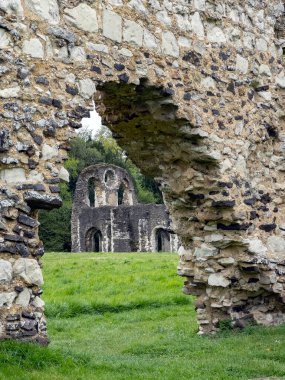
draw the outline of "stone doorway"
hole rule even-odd
[[[156,251],[159,252],[168,252],[171,250],[170,243],[170,236],[169,232],[164,229],[161,228],[156,231]]]
[[[100,230],[93,228],[92,228],[87,232],[86,237],[86,250],[89,252],[102,252],[102,234]]]

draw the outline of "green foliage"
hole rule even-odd
[[[65,168],[69,171],[70,177],[70,184],[61,184],[61,196],[63,200],[63,208],[50,211],[40,211],[40,236],[44,243],[46,251],[70,251],[71,245],[70,222],[72,207],[72,199],[75,189],[78,177],[81,171],[88,166],[100,163],[107,163],[116,165],[127,170],[133,179],[139,202],[142,203],[162,203],[162,196],[158,186],[153,179],[143,176],[135,165],[130,161],[122,150],[108,132],[103,128],[94,141],[87,135],[80,136],[72,140],[69,156],[65,163]]]
[[[173,254],[143,254],[139,253],[127,254],[65,254],[51,253],[44,256],[44,275],[45,279],[44,298],[46,302],[48,316],[48,330],[51,343],[49,347],[45,348],[34,345],[14,342],[0,342],[0,380],[154,380],[241,380],[259,378],[283,378],[285,374],[285,326],[267,328],[255,326],[241,332],[229,331],[213,336],[201,337],[197,335],[197,324],[192,298],[179,292],[184,280],[174,274],[178,258]],[[62,314],[62,305],[74,316]],[[74,304],[78,306],[79,314],[75,314]],[[105,309],[94,309],[96,303]]]

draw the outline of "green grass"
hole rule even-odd
[[[46,313],[48,317],[48,327],[51,343],[48,349],[29,344],[10,342],[0,342],[0,379],[23,380],[90,380],[94,379],[105,380],[173,380],[179,379],[196,380],[222,380],[249,379],[261,377],[285,377],[285,326],[269,328],[251,327],[242,332],[225,332],[212,337],[197,337],[197,327],[192,299],[182,294],[180,289],[184,280],[175,275],[178,257],[172,254],[47,254],[44,259]]]

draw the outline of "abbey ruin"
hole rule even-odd
[[[138,204],[136,193],[131,177],[123,168],[108,164],[97,164],[84,169],[79,176],[76,186],[73,204],[71,227],[72,247],[72,252],[177,252],[179,241],[177,236],[172,229],[172,224],[165,206],[161,204]]]
[[[160,182],[176,231],[181,238],[179,274],[185,278],[184,293],[196,295],[196,307],[200,333],[216,332],[221,322],[231,320],[233,325],[241,327],[251,322],[268,325],[285,322],[285,217],[285,136],[284,91],[285,87],[284,56],[285,47],[284,0],[99,0],[0,0],[0,119],[1,178],[0,307],[0,337],[47,342],[44,303],[41,297],[43,280],[39,260],[45,251],[38,237],[38,210],[60,207],[59,182],[69,178],[64,166],[70,141],[84,116],[88,117],[93,96],[105,124],[109,126],[118,142],[145,174],[155,177]]]

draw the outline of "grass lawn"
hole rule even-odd
[[[51,253],[44,256],[44,272],[45,280],[44,297],[48,319],[48,328],[51,344],[47,349],[33,345],[10,342],[0,342],[0,379],[23,380],[90,380],[94,379],[111,380],[179,380],[220,380],[251,379],[261,377],[285,377],[285,326],[268,328],[252,327],[242,332],[224,332],[212,337],[200,337],[196,335],[197,327],[194,308],[191,297],[183,295],[181,291],[183,280],[176,275],[177,256],[173,254],[74,254]]]

